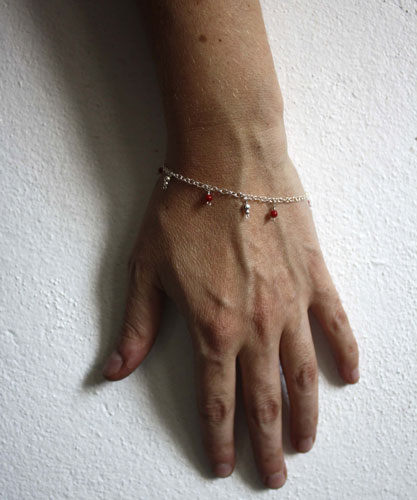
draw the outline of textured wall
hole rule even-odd
[[[8,500],[69,499],[249,499],[264,496],[292,499],[415,499],[417,430],[416,420],[417,146],[417,3],[413,0],[338,0],[288,1],[264,0],[263,8],[284,98],[290,153],[313,200],[314,216],[325,256],[361,347],[361,381],[357,387],[341,387],[326,345],[313,321],[320,367],[320,421],[316,445],[308,455],[293,454],[286,440],[289,480],[281,492],[263,491],[258,481],[240,408],[238,412],[238,466],[231,479],[211,480],[200,444],[191,378],[191,348],[183,321],[169,303],[156,347],[137,373],[118,384],[102,383],[99,368],[120,325],[125,297],[126,278],[125,265],[164,151],[164,127],[154,73],[133,2],[0,0],[0,22],[1,308],[1,448],[0,497]]]

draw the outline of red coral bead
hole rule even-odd
[[[270,212],[270,213],[271,218],[275,218],[279,215],[278,214],[277,210],[273,209]]]
[[[206,194],[205,198],[206,202],[211,202],[213,198],[211,194],[207,193],[209,194]]]

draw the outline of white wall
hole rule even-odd
[[[238,416],[238,466],[231,479],[211,480],[200,443],[191,376],[191,349],[184,323],[169,303],[156,347],[137,373],[118,384],[102,383],[100,367],[120,326],[125,297],[127,259],[164,151],[164,126],[155,78],[134,2],[0,0],[1,85],[0,90],[1,240],[1,448],[0,497],[8,500],[67,499],[247,499],[264,497],[294,499],[415,499],[417,428],[416,422],[417,144],[417,6],[414,0],[263,1],[264,13],[285,101],[285,114],[291,155],[313,200],[313,212],[325,256],[361,347],[361,380],[358,386],[341,386],[330,355],[313,322],[320,363],[320,421],[316,445],[308,455],[293,454],[286,439],[288,482],[281,492],[264,491],[258,481],[240,409]]]

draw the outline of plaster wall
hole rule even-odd
[[[149,357],[134,375],[116,384],[102,383],[100,367],[120,327],[126,291],[126,262],[160,164],[164,157],[165,131],[153,66],[134,2],[16,1],[0,0],[1,349],[0,498],[7,500],[253,499],[258,498],[387,500],[416,498],[417,468],[416,459],[417,191],[417,4],[414,0],[262,1],[262,6],[283,94],[290,154],[313,201],[313,213],[325,257],[356,334],[361,350],[361,380],[358,386],[341,386],[331,356],[312,317],[320,368],[320,425],[314,449],[306,455],[293,454],[285,437],[289,477],[283,491],[264,491],[257,479],[241,408],[238,412],[237,437],[238,466],[231,479],[211,480],[200,443],[192,380],[191,346],[183,320],[169,303],[157,343]]]

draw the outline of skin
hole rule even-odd
[[[309,308],[320,322],[332,348],[341,377],[348,383],[358,382],[358,348],[347,316],[323,258],[310,209],[306,202],[278,205],[278,218],[272,222],[268,215],[271,206],[251,201],[251,218],[242,217],[242,201],[214,193],[212,206],[205,205],[204,191],[172,179],[165,191],[160,176],[156,183],[128,264],[129,290],[123,327],[116,349],[105,364],[104,375],[109,380],[120,380],[134,371],[150,351],[158,331],[164,298],[170,296],[184,316],[193,342],[197,406],[201,422],[202,440],[215,475],[223,478],[231,474],[235,465],[234,424],[236,369],[240,369],[244,402],[254,455],[261,479],[268,488],[279,488],[286,482],[287,474],[282,448],[281,389],[279,366],[281,362],[289,393],[291,409],[291,438],[294,448],[302,453],[311,449],[315,440],[318,414],[318,383],[317,364],[308,317]],[[287,149],[283,101],[268,43],[259,2],[255,0],[160,0],[141,2],[155,53],[164,102],[168,136],[166,162],[171,169],[207,183],[243,192],[274,196],[291,196],[305,192]]]

